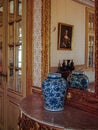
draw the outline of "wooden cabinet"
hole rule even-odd
[[[58,73],[61,73],[62,77],[66,80],[67,80],[67,77],[73,72],[69,71],[63,71]]]
[[[86,8],[86,47],[84,48],[86,48],[85,52],[86,54],[85,58],[86,64],[86,66],[91,68],[95,67],[95,14],[94,9]]]
[[[19,103],[21,99],[25,96],[26,96],[26,53],[26,0],[0,0],[0,130],[18,130],[18,126],[17,124],[19,113]]]
[[[23,61],[22,60],[23,44],[23,40],[21,39],[23,39],[22,35],[23,37],[23,32],[22,27],[23,29],[22,12],[22,0],[16,0],[18,1],[10,0],[8,3],[8,85],[9,83],[8,87],[12,90],[16,92],[21,93],[22,91],[21,80],[22,82],[22,65]]]

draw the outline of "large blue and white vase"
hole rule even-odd
[[[63,79],[60,73],[50,73],[46,79],[42,82],[42,89],[44,100],[44,107],[46,110],[53,111],[60,111],[64,109],[64,104],[65,98],[67,87],[67,83],[65,79]]]
[[[73,71],[72,74],[71,74],[67,77],[67,81],[68,81],[70,87],[75,88],[77,88],[83,90],[87,90],[89,82],[89,80],[87,76],[85,75],[83,71]]]

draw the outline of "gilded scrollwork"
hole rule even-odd
[[[49,72],[49,49],[50,35],[50,10],[51,0],[42,0],[42,80],[46,77],[48,72]]]
[[[42,124],[39,123],[27,117],[26,115],[22,114],[22,118],[20,115],[18,122],[19,130],[60,130],[62,129],[55,128]]]

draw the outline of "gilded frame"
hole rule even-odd
[[[73,29],[73,25],[71,25],[63,23],[58,23],[58,50],[72,50],[72,41]]]
[[[98,23],[98,8],[97,4],[98,6],[98,1],[96,0],[95,1],[95,28],[96,26],[95,31],[95,60],[96,58],[95,63],[95,93],[91,93],[86,91],[78,90],[70,88],[68,90],[67,95],[67,99],[65,103],[66,104],[73,106],[86,111],[89,112],[91,112],[97,115],[98,115],[98,70],[97,72],[98,68],[98,25],[97,27]],[[42,79],[46,77],[46,76],[49,71],[49,54],[50,38],[50,23],[51,15],[50,17],[51,13],[50,14],[51,10],[51,0],[42,0]]]

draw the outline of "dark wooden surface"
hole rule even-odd
[[[76,129],[81,130],[98,130],[98,116],[96,116],[90,113],[83,111],[79,109],[74,108],[65,104],[64,109],[63,111],[55,112],[48,111],[44,109],[44,107],[43,96],[39,93],[31,93],[33,94],[29,96],[25,98],[24,98],[20,104],[20,109],[24,115],[31,119],[32,120],[47,126],[51,126],[64,129],[65,128],[71,130],[69,129],[78,130]]]

